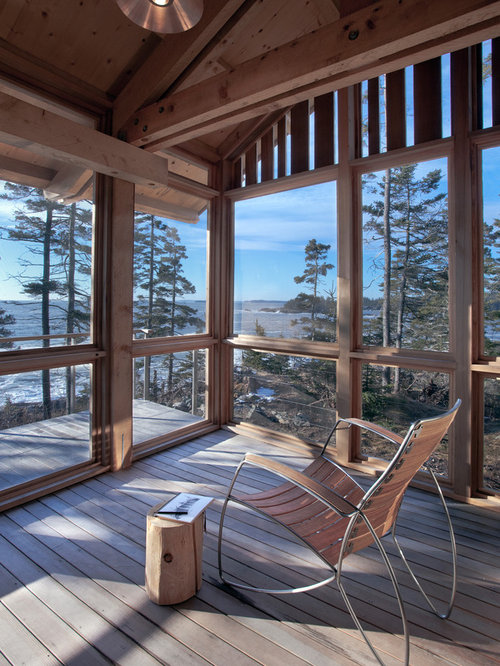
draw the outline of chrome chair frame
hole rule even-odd
[[[406,613],[398,579],[381,539],[390,533],[400,557],[411,577],[432,611],[441,619],[448,618],[453,607],[456,590],[456,575],[457,549],[452,522],[445,499],[434,472],[428,468],[437,490],[447,521],[450,539],[452,578],[449,601],[444,612],[439,611],[426,593],[411,567],[396,536],[397,521],[403,497],[414,473],[404,487],[390,528],[379,534],[366,513],[373,500],[392,479],[396,470],[404,464],[406,456],[416,441],[421,430],[427,424],[447,419],[451,423],[460,405],[458,399],[453,408],[440,416],[417,421],[411,425],[404,439],[385,429],[360,419],[339,418],[326,441],[318,458],[322,458],[339,471],[358,488],[358,484],[344,470],[325,455],[332,437],[342,423],[349,428],[354,426],[373,432],[399,446],[398,450],[385,470],[356,504],[343,497],[327,486],[302,473],[264,457],[247,453],[237,467],[222,507],[218,538],[218,564],[219,576],[223,583],[235,588],[256,592],[265,592],[278,595],[311,591],[335,580],[348,610],[354,622],[377,661],[383,666],[384,662],[363,628],[350,600],[342,580],[343,561],[350,552],[354,535],[361,520],[380,553],[390,578],[399,609],[402,624],[405,656],[404,663],[409,665],[410,638]],[[227,579],[223,572],[222,557],[223,527],[229,501],[248,507],[281,525],[315,553],[333,573],[320,581],[304,586],[274,589],[256,587]],[[323,504],[341,518],[347,521],[337,561],[333,564],[284,522],[253,505],[248,501],[233,494],[234,486],[241,471],[246,464],[267,470],[293,484]],[[444,432],[434,447],[441,441]]]

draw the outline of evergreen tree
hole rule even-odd
[[[484,350],[487,355],[494,356],[500,355],[500,232],[500,220],[495,218],[491,224],[483,222],[483,235],[484,239],[483,246],[484,284],[484,327],[485,331]]]
[[[195,286],[183,275],[183,262],[187,257],[186,247],[182,245],[176,228],[151,214],[137,214],[136,219],[134,265],[135,286],[140,291],[136,299],[134,327],[144,329],[155,336],[173,336],[192,326],[201,329],[203,322],[197,315],[196,309],[179,300],[183,295],[195,293]],[[168,368],[166,394],[168,402],[173,394],[174,357],[171,353],[166,363]],[[149,398],[150,374],[148,358],[145,364],[144,397]]]
[[[0,338],[6,338],[12,335],[12,331],[8,327],[15,324],[15,318],[11,315],[7,313],[4,309],[0,309]],[[7,340],[0,342],[0,347],[5,349],[13,347],[13,343]]]
[[[310,311],[310,318],[302,318],[291,323],[294,324],[302,324],[303,328],[307,333],[307,337],[312,340],[324,339],[328,340],[331,339],[331,333],[326,326],[330,323],[328,318],[324,318],[318,317],[318,312],[322,298],[319,293],[320,287],[329,270],[333,268],[333,264],[327,263],[326,258],[331,246],[328,244],[318,243],[317,239],[311,239],[307,244],[305,248],[305,270],[301,275],[293,277],[296,284],[305,284],[311,293],[307,294],[301,292],[296,299],[301,299],[308,311]]]
[[[4,228],[3,239],[23,243],[31,252],[19,262],[21,270],[16,277],[22,286],[24,293],[41,301],[41,324],[42,348],[50,347],[50,337],[54,318],[65,323],[66,333],[72,334],[84,324],[88,327],[89,311],[89,294],[82,292],[78,285],[78,274],[90,274],[91,252],[91,215],[89,211],[81,210],[74,204],[67,206],[46,199],[40,189],[5,182],[1,198],[18,203],[14,216],[16,226]],[[51,418],[52,412],[50,369],[42,370],[42,397],[44,418]],[[66,411],[73,411],[75,407],[75,374],[68,369]],[[51,300],[54,295],[67,298],[66,304]],[[54,317],[53,312],[58,309],[62,312],[60,317]]]
[[[378,322],[379,339],[382,346],[400,348],[404,346],[420,349],[446,349],[448,340],[448,256],[447,211],[445,194],[438,191],[441,178],[441,170],[432,170],[419,179],[416,173],[417,165],[409,165],[387,170],[381,180],[369,189],[378,198],[362,208],[368,216],[364,226],[366,232],[371,232],[370,241],[382,242],[383,248],[382,315]],[[399,369],[394,370],[394,392],[399,391]],[[386,369],[383,382],[388,386],[390,370]]]

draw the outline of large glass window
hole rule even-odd
[[[134,362],[133,441],[135,445],[154,438],[165,435],[172,431],[190,424],[201,421],[206,417],[206,381],[207,351],[203,349],[136,358]]]
[[[236,350],[234,361],[234,420],[246,422],[320,443],[324,442],[336,419],[336,364],[332,361],[262,352],[251,350]]]
[[[189,224],[158,216],[151,212],[136,211],[135,219],[134,266],[134,329],[136,338],[144,338],[182,335],[206,332],[207,247],[207,213],[206,209],[195,223]]]
[[[90,440],[91,427],[90,402],[91,370],[88,365],[75,366],[0,376],[1,401],[0,406],[0,490],[91,460],[92,456]]]
[[[498,180],[498,166],[500,159],[500,147],[493,147],[483,151],[482,155],[483,197],[483,292],[484,314],[483,351],[488,356],[500,356],[500,209],[498,201],[500,192],[500,188]]]
[[[407,368],[396,368],[365,364],[362,370],[362,410],[363,418],[383,426],[401,435],[405,435],[411,423],[419,419],[436,416],[449,408],[449,376],[445,373],[418,370]],[[361,451],[363,455],[390,460],[396,451],[395,445],[371,434],[367,433],[362,436]],[[446,476],[448,472],[448,452],[446,439],[441,444],[430,459],[430,465],[435,473]]]
[[[2,243],[0,262],[0,350],[81,344],[89,341],[91,310],[91,283],[93,216],[93,201],[84,199],[68,204],[45,197],[43,189],[2,181],[0,185],[0,231]],[[92,196],[92,184],[87,195]]]
[[[302,338],[332,342],[336,340],[336,188],[334,181],[243,201],[235,204],[235,240],[234,333],[269,337]]]
[[[483,447],[483,481],[485,488],[498,492],[500,492],[500,378],[488,378],[484,380],[484,424]]]
[[[366,345],[444,351],[449,349],[447,166],[445,158],[426,162],[391,168],[364,176],[362,193],[363,213],[363,340]]]

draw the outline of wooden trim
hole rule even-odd
[[[20,486],[15,486],[7,492],[0,494],[0,513],[7,510],[75,484],[80,483],[110,470],[109,466],[93,463],[89,463],[81,466],[60,472],[53,475],[42,477],[36,480],[28,482]]]
[[[249,335],[240,335],[233,337],[224,339],[223,343],[233,348],[250,349],[280,353],[292,356],[304,356],[318,358],[324,358],[334,360],[338,359],[338,345],[334,343],[328,343],[312,342],[308,340],[289,338],[266,338]]]
[[[434,358],[431,351],[419,356],[417,351],[407,350],[395,350],[392,355],[387,349],[379,352],[371,350],[367,350],[363,352],[355,351],[350,353],[350,358],[355,359],[368,364],[389,366],[394,367],[404,367],[441,371],[448,373],[452,373],[456,368],[456,362],[452,359],[443,358],[437,351]]]
[[[235,201],[245,200],[278,192],[285,191],[307,186],[336,180],[338,176],[338,167],[335,165],[313,170],[298,174],[295,174],[260,183],[253,186],[231,189],[225,192],[225,196]]]
[[[217,340],[207,334],[195,335],[178,336],[170,338],[157,338],[137,339],[133,340],[131,354],[132,358],[138,358],[144,356],[169,354],[184,351],[200,350],[207,349],[217,344]]]
[[[89,345],[84,346],[80,347],[74,347],[71,349],[60,347],[48,348],[42,352],[42,349],[8,351],[0,353],[0,375],[22,372],[35,371],[49,368],[58,368],[86,364],[92,364],[97,360],[106,356],[106,352]]]
[[[495,361],[480,363],[472,363],[471,368],[472,372],[477,373],[484,374],[489,376],[493,378],[500,375],[500,358]]]
[[[452,156],[454,143],[452,138],[445,138],[426,143],[399,149],[388,152],[357,159],[351,161],[351,165],[357,173],[361,174],[417,162],[431,160],[443,157],[448,157]]]
[[[153,454],[170,448],[191,440],[195,437],[201,436],[217,430],[219,426],[214,424],[205,418],[202,422],[193,423],[161,436],[156,437],[134,446],[132,454],[132,463],[140,459]]]

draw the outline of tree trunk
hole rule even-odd
[[[42,287],[42,309],[41,313],[42,325],[42,335],[46,336],[50,335],[50,315],[49,311],[50,299],[50,273],[51,267],[50,263],[51,239],[53,216],[53,209],[50,205],[47,210],[43,241],[43,264]],[[50,381],[50,370],[44,369],[42,372],[42,391],[43,413],[44,419],[50,419],[52,415],[51,390]],[[42,347],[50,347],[50,339],[43,338]]]
[[[154,216],[150,216],[149,259],[148,293],[148,313],[146,323],[146,330],[151,331],[153,326],[152,315],[153,317],[154,290],[154,244],[155,240],[154,227]],[[144,400],[148,400],[150,396],[151,364],[151,360],[149,356],[144,357],[144,379],[143,396]],[[144,337],[148,337],[151,333],[146,333]]]
[[[402,346],[404,319],[406,304],[407,276],[410,254],[411,232],[410,213],[410,194],[408,193],[407,209],[406,214],[406,226],[405,245],[399,296],[398,300],[397,319],[396,342],[396,348],[401,349]],[[399,393],[400,387],[400,368],[395,368],[393,394]]]
[[[391,170],[387,169],[385,173],[384,186],[383,232],[384,244],[384,265],[382,327],[382,343],[383,347],[389,347],[391,343],[391,301],[390,297],[391,287],[391,265],[392,259],[391,236]],[[391,368],[387,367],[383,370],[382,382],[382,386],[387,386],[390,382]]]
[[[76,214],[76,205],[74,202],[70,208],[68,239],[68,277],[67,281],[68,299],[66,318],[66,332],[73,335],[75,327],[75,312],[76,288],[75,284],[76,260],[75,236]],[[69,414],[74,413],[75,409],[76,396],[75,377],[75,368],[72,366],[66,368],[66,412]],[[67,339],[67,346],[73,345],[74,339],[70,334]]]

